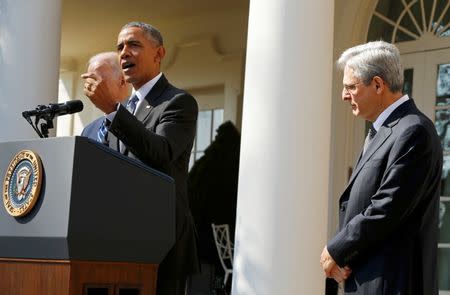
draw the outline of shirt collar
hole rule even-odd
[[[139,100],[139,102],[138,103],[142,101],[150,92],[151,90],[160,78],[162,76],[162,72],[159,73],[159,74],[149,81],[139,88],[138,90],[134,91],[134,95],[135,93]]]
[[[385,121],[393,111],[399,107],[402,104],[408,100],[409,100],[409,96],[406,94],[393,103],[382,112],[377,118],[373,124],[374,129],[378,132],[380,128]]]

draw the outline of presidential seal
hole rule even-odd
[[[22,150],[12,159],[7,169],[3,184],[3,197],[4,207],[11,216],[18,217],[24,216],[30,212],[34,206],[39,196],[42,180],[42,165],[39,156],[35,153],[29,150]]]

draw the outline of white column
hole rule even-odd
[[[57,101],[60,51],[60,36],[61,24],[60,20],[61,0],[36,0],[30,1],[0,0],[0,141],[7,141],[21,139],[38,138],[37,134],[21,115],[22,111],[33,109],[39,104],[46,104]]]
[[[250,6],[243,115],[234,269],[232,295],[273,295],[324,294],[325,280],[318,260],[327,238],[328,201],[330,169],[331,105],[334,0],[258,0],[250,2]]]

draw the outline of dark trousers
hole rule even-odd
[[[328,278],[326,280],[326,287],[325,294],[328,295],[336,295],[338,291],[338,284],[334,279]]]

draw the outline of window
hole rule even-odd
[[[212,109],[208,110],[199,111],[197,123],[197,132],[190,158],[189,169],[193,166],[194,162],[196,161],[204,155],[204,152],[214,139],[217,132],[218,127],[223,123],[223,119],[224,109]]]
[[[426,35],[433,35],[439,38],[450,36],[450,17],[449,2],[442,0],[434,0],[432,1],[420,0],[398,1],[386,0],[379,0],[372,18],[367,40],[378,40],[381,38],[386,41],[393,43],[417,40]]]

